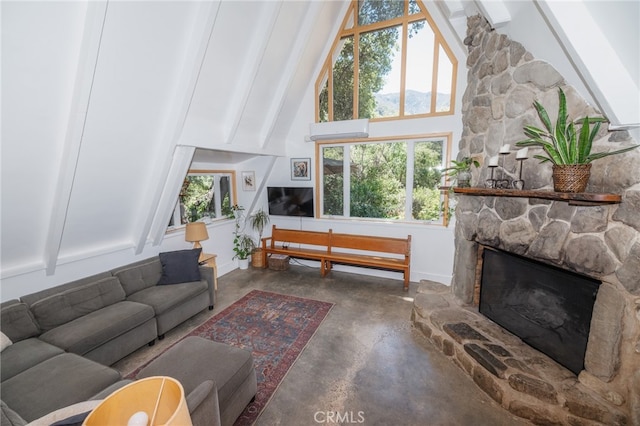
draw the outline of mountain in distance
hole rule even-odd
[[[405,115],[422,114],[430,110],[431,96],[431,92],[420,92],[412,90],[407,90],[405,102]],[[376,114],[381,117],[390,116],[399,116],[399,105],[400,93],[389,93],[387,94],[375,94],[376,104]],[[449,110],[451,94],[437,93],[436,102],[436,111]]]

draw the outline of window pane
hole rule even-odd
[[[187,222],[194,222],[204,217],[211,217],[211,213],[215,216],[215,206],[213,202],[214,189],[213,187],[214,181],[213,176],[187,176],[185,185],[181,194],[181,201],[184,206],[183,223]]]
[[[323,77],[322,82],[317,93],[319,93],[319,100],[318,98],[319,106],[319,122],[325,122],[329,121],[329,113],[328,109],[329,101],[328,96],[329,92],[327,71],[325,71]]]
[[[409,13],[410,15],[422,12],[416,0],[410,0],[409,3]]]
[[[344,147],[325,147],[322,149],[323,157],[323,215],[343,216],[344,212],[344,192],[343,188],[344,182]]]
[[[361,34],[359,46],[359,118],[366,118],[398,116],[399,112],[397,100],[400,89],[401,61],[401,27],[398,26]],[[390,91],[396,92],[396,96],[382,96]]]
[[[397,219],[404,218],[404,208],[406,180],[406,143],[402,142],[374,144],[363,144],[351,146],[351,156],[350,217]]]
[[[405,94],[405,115],[425,114],[431,112],[431,92],[433,73],[433,57],[434,33],[428,25],[425,25],[426,21],[423,20],[409,24],[409,37],[407,43],[407,50]]]
[[[436,111],[450,111],[451,109],[453,65],[442,46],[440,44],[439,49],[438,76],[437,86],[438,88],[438,96],[436,106]]]
[[[414,220],[439,220],[441,212],[441,192],[438,188],[441,181],[441,174],[440,170],[443,164],[443,153],[444,141],[424,141],[422,142],[416,142],[414,148],[414,184],[413,193],[412,216]]]
[[[376,23],[403,16],[404,12],[404,1],[392,0],[358,0],[359,13],[358,20],[359,25],[365,25],[373,23]]]
[[[221,202],[221,216],[229,216],[233,214],[231,208],[233,204],[231,197],[231,180],[230,176],[221,176],[219,186],[220,186]]]
[[[347,37],[342,40],[343,42],[342,48],[333,68],[334,115],[332,120],[336,121],[353,119],[353,109],[354,67],[353,37]]]

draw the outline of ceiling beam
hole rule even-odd
[[[88,2],[85,17],[85,22],[68,120],[58,177],[48,226],[48,230],[44,250],[44,263],[47,276],[54,274],[58,260],[70,201],[73,189],[75,177],[86,121],[97,64],[108,4],[107,2]]]
[[[231,144],[235,136],[251,91],[255,83],[257,74],[266,52],[268,43],[276,24],[279,11],[282,6],[282,0],[261,3],[265,9],[264,18],[259,21],[262,25],[255,28],[252,39],[252,43],[245,53],[246,64],[242,68],[243,72],[239,78],[237,85],[237,89],[238,95],[230,99],[230,103],[231,119],[224,140],[225,144]]]
[[[172,206],[167,207],[165,200],[167,192],[174,193],[173,188],[167,188],[168,184],[173,185],[176,180],[170,176],[174,167],[176,146],[181,135],[195,90],[207,49],[219,10],[221,2],[202,2],[198,3],[197,17],[191,35],[179,75],[178,80],[168,112],[164,130],[158,134],[163,135],[159,145],[159,154],[157,158],[164,159],[158,165],[153,173],[155,177],[152,181],[158,183],[155,187],[146,192],[141,204],[138,223],[133,228],[138,232],[135,242],[135,253],[140,254],[150,238],[154,245],[163,241],[158,235],[158,229],[166,230],[168,222],[169,213],[177,199],[177,192]],[[183,180],[179,181],[177,189],[178,192]],[[181,178],[186,176],[186,168]]]
[[[280,79],[275,93],[266,111],[264,122],[265,123],[260,132],[260,147],[265,148],[271,136],[284,102],[286,98],[287,92],[290,87],[307,44],[313,30],[313,24],[322,6],[322,2],[309,2],[303,19],[293,47],[286,63],[283,67],[283,72]]]

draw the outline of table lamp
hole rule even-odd
[[[170,377],[156,376],[135,381],[115,391],[101,402],[87,417],[82,426],[102,426],[109,425],[120,426],[133,425],[158,426],[162,425],[183,426],[191,426],[192,424],[184,394],[184,390],[180,382]]]
[[[192,223],[187,223],[186,226],[185,236],[185,240],[189,242],[194,242],[193,248],[196,249],[201,248],[200,241],[206,240],[209,238],[205,222],[194,222]],[[202,252],[201,255],[202,258]]]

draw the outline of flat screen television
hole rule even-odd
[[[290,216],[309,217],[314,217],[313,187],[268,187],[268,203],[270,215]]]

